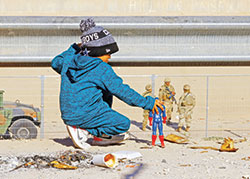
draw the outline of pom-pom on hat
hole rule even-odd
[[[90,18],[85,20],[81,20],[80,25],[80,30],[82,31],[81,42],[82,40],[81,48],[81,52],[82,54],[94,57],[102,56],[108,54],[112,54],[118,51],[119,50],[117,44],[109,31],[100,26],[96,26],[95,22]]]

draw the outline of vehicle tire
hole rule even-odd
[[[10,128],[10,132],[12,133],[13,138],[18,139],[32,139],[37,137],[37,129],[33,122],[27,119],[19,119],[13,123]]]
[[[3,139],[11,139],[11,137],[9,132],[8,129],[4,135],[2,135]]]

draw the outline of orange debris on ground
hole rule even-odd
[[[224,138],[224,143],[222,144],[220,149],[213,147],[207,146],[209,147],[199,147],[201,146],[193,147],[189,147],[192,149],[209,149],[216,150],[222,152],[235,152],[239,149],[238,148],[234,148],[234,143],[233,139],[232,139],[228,137],[229,138]]]
[[[186,144],[188,140],[189,139],[179,136],[178,136],[174,134],[170,134],[166,136],[165,139],[167,141],[180,144]]]

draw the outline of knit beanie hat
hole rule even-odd
[[[82,33],[81,40],[82,41],[81,48],[81,54],[88,56],[96,57],[101,56],[108,54],[112,54],[118,51],[119,50],[117,44],[109,31],[100,26],[96,26],[94,21],[92,21],[94,20],[90,18],[86,20],[81,20],[80,25],[80,29]]]

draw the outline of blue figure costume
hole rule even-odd
[[[152,143],[153,147],[155,145],[157,128],[158,127],[159,134],[159,138],[161,143],[161,147],[163,148],[165,147],[164,142],[163,128],[163,124],[162,123],[166,124],[166,110],[164,105],[162,105],[163,109],[164,109],[163,111],[158,107],[157,106],[159,113],[160,114],[154,113],[153,115],[152,111],[150,111],[149,116],[150,126],[152,126]],[[163,121],[162,119],[163,117]]]
[[[126,132],[130,126],[130,119],[111,109],[112,103],[113,95],[131,106],[137,106],[147,110],[153,110],[155,99],[149,96],[147,97],[143,97],[138,93],[125,84],[123,84],[123,80],[115,74],[112,67],[98,58],[88,56],[84,56],[79,53],[81,49],[74,43],[70,48],[54,58],[52,61],[51,65],[54,70],[61,75],[60,104],[61,116],[65,124],[82,128],[86,130],[91,134],[97,137],[100,137],[104,134],[111,136]]]

